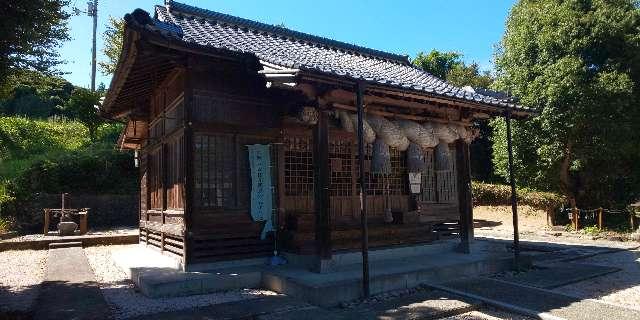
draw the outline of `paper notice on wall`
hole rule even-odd
[[[415,194],[419,194],[421,191],[421,173],[419,172],[409,172],[409,177],[410,189],[411,193]]]
[[[251,216],[254,221],[265,221],[264,227],[261,233],[261,239],[265,239],[267,232],[274,231],[272,220],[272,209],[273,211],[271,173],[270,145],[263,145],[256,144],[248,146],[251,177]]]

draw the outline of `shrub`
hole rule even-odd
[[[0,117],[0,159],[5,160],[26,158],[38,154],[42,154],[53,151],[70,150],[75,150],[89,143],[89,139],[87,130],[83,125],[78,122],[59,119],[55,120],[35,120],[19,117]]]
[[[473,198],[474,205],[511,205],[511,191],[510,186],[506,185],[492,184],[476,182],[472,182]],[[524,188],[518,188],[516,192],[519,204],[531,206],[531,207],[551,213],[555,211],[567,202],[565,197],[556,193],[546,192],[542,192]]]

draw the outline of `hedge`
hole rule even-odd
[[[477,182],[472,182],[473,201],[474,205],[511,205],[511,190],[509,185],[492,184]],[[566,201],[566,197],[555,193],[538,191],[522,188],[518,188],[516,192],[519,204],[531,206],[533,208],[550,212],[554,211],[562,206]]]

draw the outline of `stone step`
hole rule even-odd
[[[65,242],[49,243],[49,249],[67,248],[74,247],[83,247],[83,243],[78,241],[68,241],[70,242]]]
[[[225,291],[235,289],[256,288],[260,288],[262,275],[260,267],[237,267],[234,268],[214,270],[209,272],[186,272],[168,268],[135,268],[130,270],[132,280],[144,295],[154,298],[172,297],[194,295]]]
[[[413,288],[426,283],[440,283],[457,279],[460,275],[475,276],[492,274],[513,269],[513,256],[503,256],[488,258],[484,256],[479,256],[450,253],[442,256],[427,256],[374,262],[370,263],[370,291],[373,295],[389,291]],[[312,304],[324,307],[331,307],[346,301],[353,301],[362,298],[362,271],[361,266],[353,265],[328,273],[316,273],[286,266],[264,270],[261,284],[266,288],[281,293],[302,299]],[[530,261],[524,261],[530,266]]]

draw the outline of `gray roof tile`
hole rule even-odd
[[[155,27],[180,37],[186,42],[244,53],[249,53],[264,61],[289,68],[293,67],[389,85],[449,97],[454,97],[473,102],[482,102],[494,106],[514,108],[525,111],[529,109],[517,105],[513,100],[487,90],[479,90],[472,92],[458,88],[412,65],[407,57],[303,33],[280,27],[257,22],[187,5],[173,1],[166,1],[166,6],[155,6]]]

